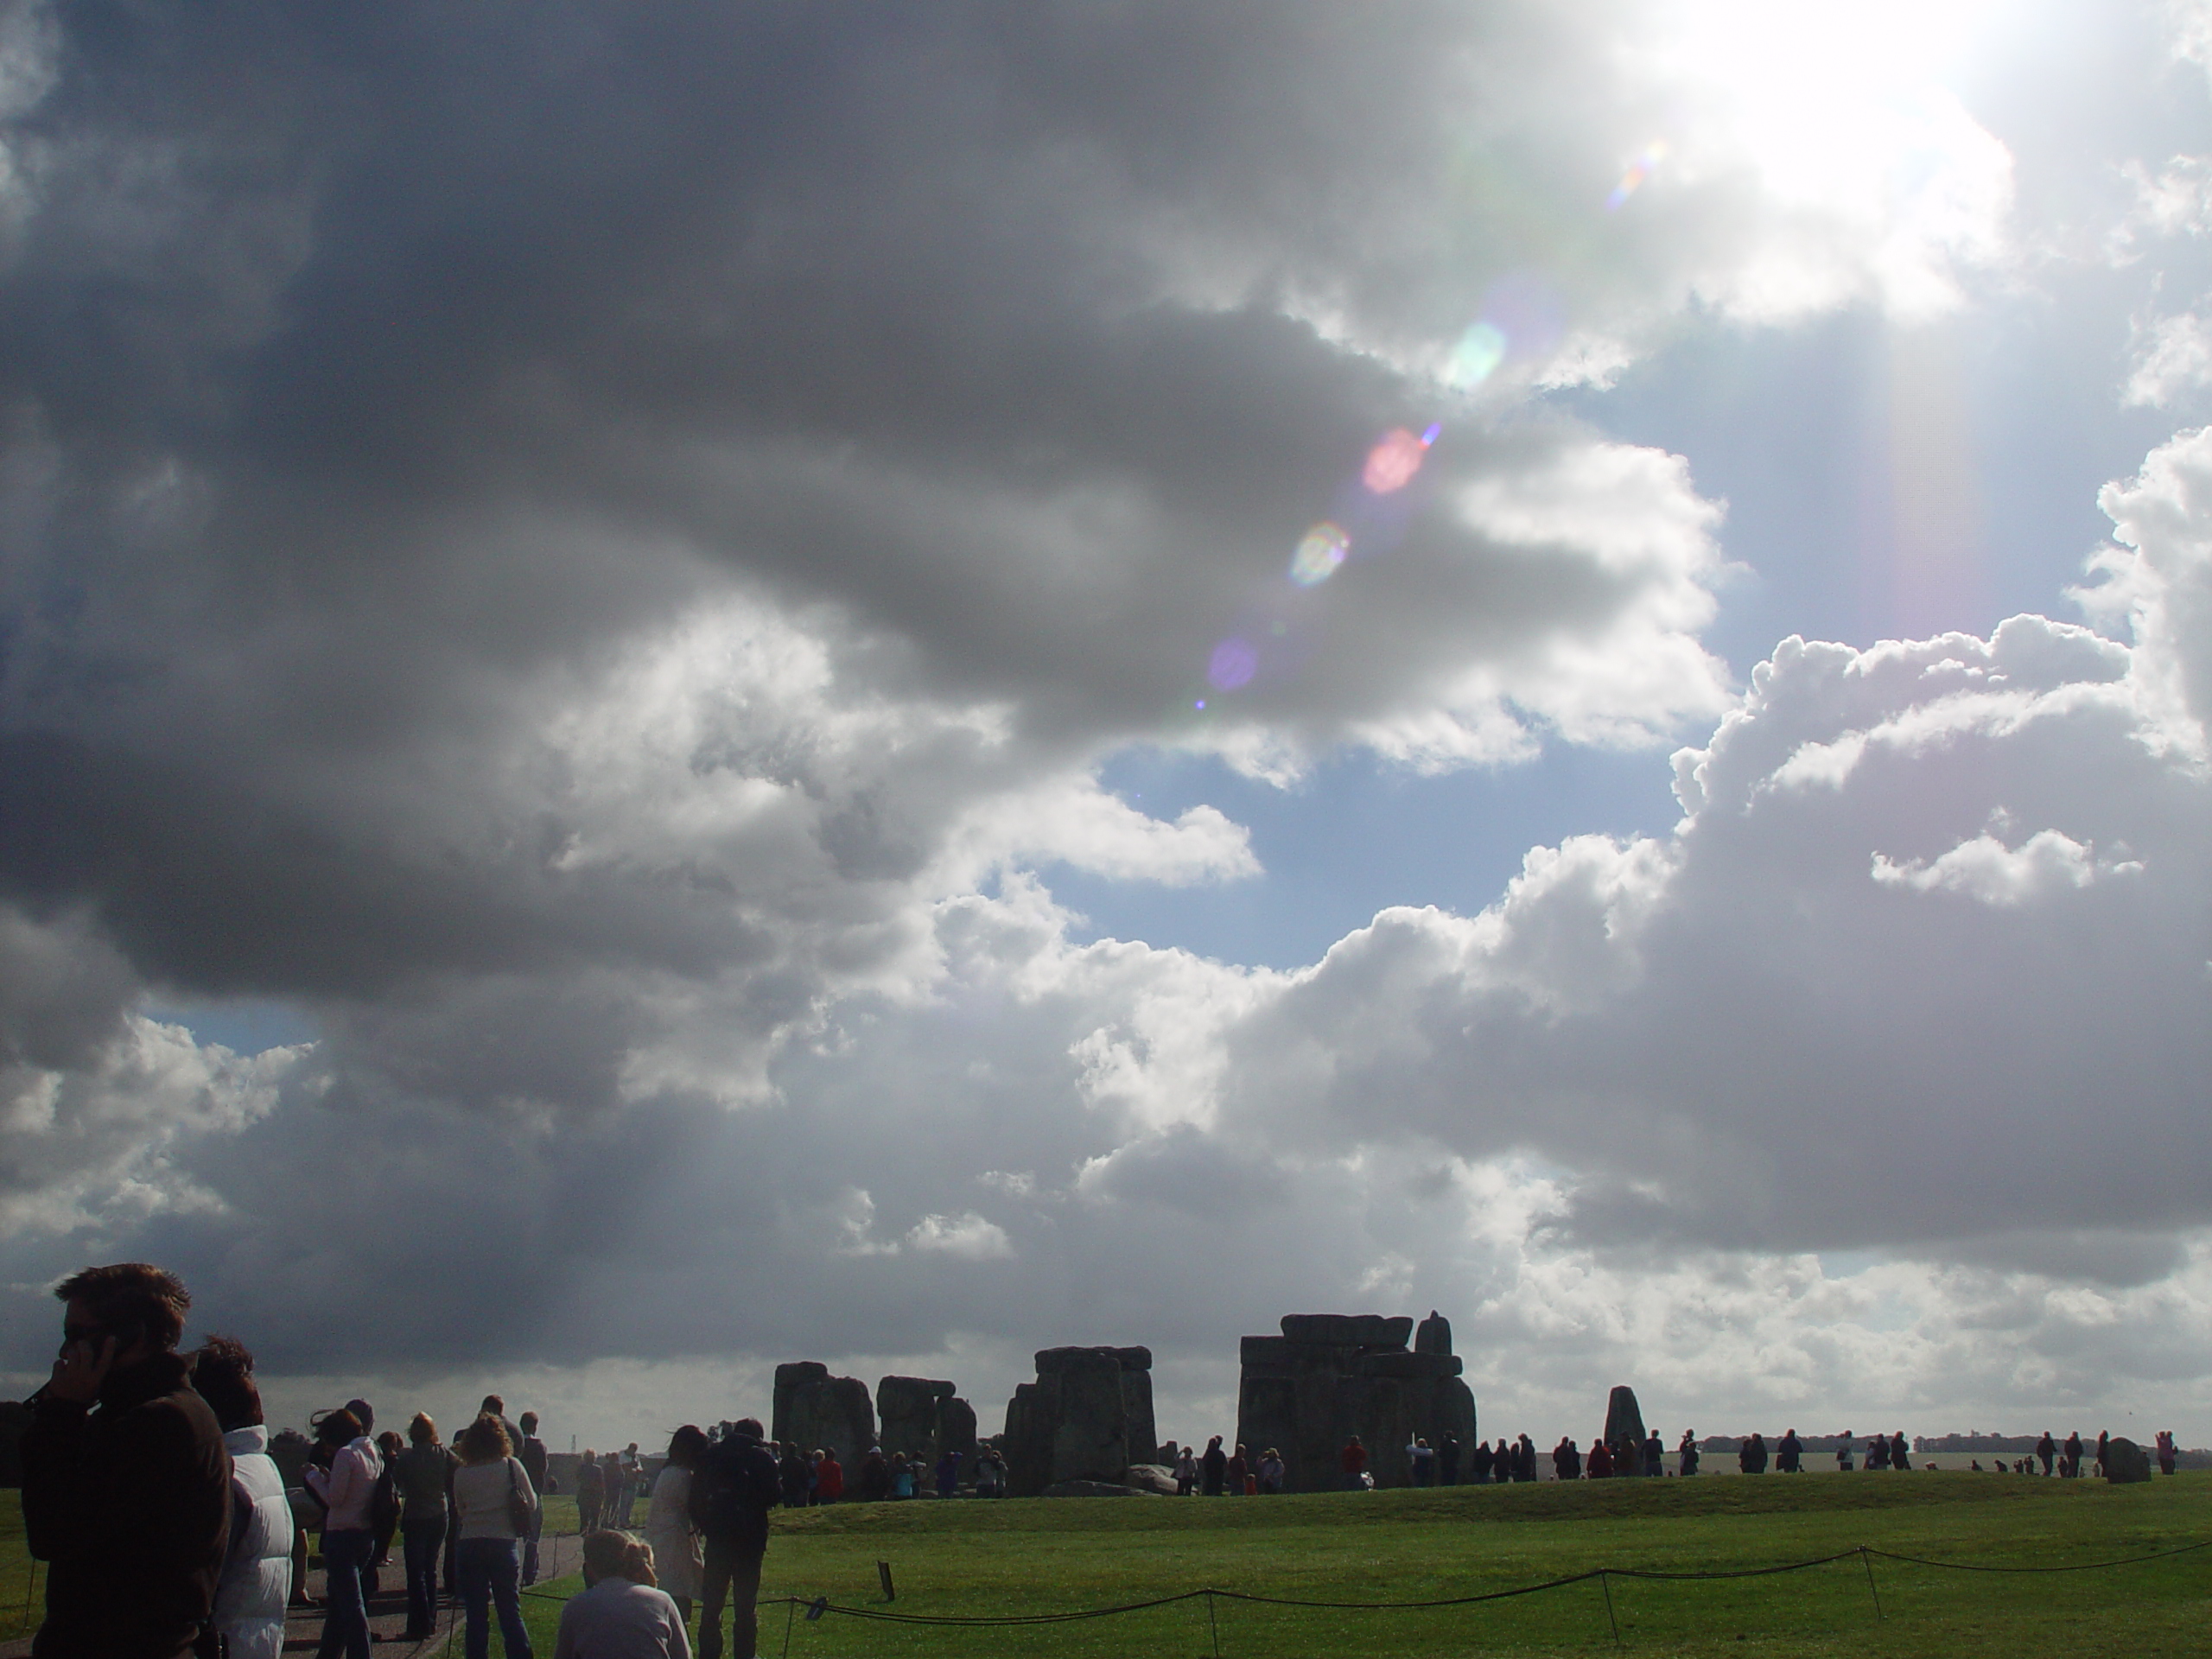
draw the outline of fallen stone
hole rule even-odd
[[[2106,1480],[2113,1484],[2133,1484],[2149,1481],[2152,1478],[2152,1461],[2145,1450],[2129,1439],[2115,1439],[2108,1443],[2103,1462]]]
[[[1129,1466],[1125,1475],[1125,1484],[1139,1491],[1163,1496],[1177,1496],[1177,1484],[1171,1468],[1155,1464],[1136,1464]]]

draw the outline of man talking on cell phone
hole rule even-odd
[[[48,1383],[33,1398],[34,1417],[21,1442],[22,1510],[30,1554],[48,1563],[45,1617],[32,1646],[33,1659],[179,1659],[215,1652],[211,1619],[230,1529],[231,1463],[215,1414],[188,1383],[188,1362],[176,1352],[191,1298],[174,1274],[145,1263],[83,1268],[55,1287],[64,1307],[64,1341]]]

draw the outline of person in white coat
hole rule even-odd
[[[690,1618],[692,1601],[702,1594],[702,1554],[699,1538],[690,1522],[689,1504],[693,1471],[709,1442],[698,1427],[686,1424],[672,1434],[664,1465],[654,1479],[645,1529],[645,1541],[652,1548],[659,1588],[675,1602],[685,1622]]]
[[[278,1659],[283,1648],[285,1613],[291,1586],[293,1522],[283,1478],[267,1449],[268,1437],[251,1353],[232,1338],[213,1337],[193,1356],[192,1385],[217,1417],[232,1465],[232,1501],[230,1542],[214,1604],[213,1622],[225,1640],[230,1659]]]

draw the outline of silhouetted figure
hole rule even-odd
[[[1206,1449],[1200,1460],[1202,1474],[1202,1495],[1214,1497],[1224,1495],[1228,1467],[1228,1458],[1222,1446],[1222,1436],[1216,1435],[1210,1438]]]
[[[1368,1460],[1368,1453],[1357,1433],[1350,1436],[1339,1455],[1340,1472],[1346,1490],[1361,1490],[1366,1484],[1364,1478]]]
[[[2057,1448],[2051,1435],[2047,1429],[2038,1441],[2034,1453],[2043,1465],[2043,1473],[2047,1478],[2052,1475]]]
[[[702,1539],[702,1600],[698,1652],[701,1659],[720,1659],[724,1647],[720,1618],[726,1600],[731,1606],[734,1659],[756,1659],[757,1602],[762,1564],[769,1537],[769,1512],[781,1496],[781,1478],[776,1459],[762,1443],[763,1431],[758,1421],[747,1418],[734,1423],[729,1434],[699,1455],[690,1485],[690,1516]]]
[[[1487,1441],[1478,1439],[1475,1443],[1469,1462],[1469,1471],[1473,1484],[1489,1484],[1492,1474],[1493,1453]]]
[[[1581,1472],[1581,1458],[1579,1449],[1572,1438],[1563,1436],[1552,1452],[1555,1480],[1568,1481],[1580,1479]]]
[[[1679,1472],[1681,1477],[1694,1477],[1698,1473],[1700,1452],[1694,1430],[1686,1429],[1677,1448]]]
[[[2080,1477],[2082,1443],[2077,1430],[2070,1433],[2065,1444],[2063,1472],[2065,1478],[2072,1478]]]
[[[1456,1436],[1447,1431],[1441,1436],[1437,1447],[1437,1464],[1440,1484],[1446,1486],[1457,1485],[1459,1476],[1461,1446]]]
[[[1777,1468],[1779,1472],[1792,1474],[1801,1472],[1802,1442],[1794,1427],[1786,1431],[1777,1446]]]
[[[1890,1462],[1892,1469],[1902,1471],[1910,1471],[1911,1465],[1908,1440],[1901,1430],[1892,1435],[1890,1446]]]
[[[1755,1432],[1742,1443],[1738,1452],[1739,1471],[1745,1474],[1764,1474],[1767,1468],[1770,1455],[1762,1434]]]
[[[1593,1480],[1611,1478],[1613,1472],[1612,1453],[1610,1446],[1601,1437],[1593,1439],[1587,1458],[1587,1478]]]
[[[1649,1433],[1643,1446],[1643,1474],[1648,1478],[1659,1478],[1664,1475],[1663,1461],[1665,1450],[1663,1441],[1655,1427]]]

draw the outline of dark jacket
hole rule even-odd
[[[531,1480],[532,1490],[541,1494],[552,1491],[548,1476],[548,1451],[544,1442],[537,1436],[527,1436],[515,1443],[515,1454]]]
[[[22,1441],[22,1509],[30,1554],[49,1564],[45,1618],[33,1644],[35,1659],[184,1659],[210,1615],[225,1560],[231,1509],[231,1461],[213,1413],[188,1385],[184,1357],[167,1353],[109,1376],[92,1409],[43,1397]]]
[[[709,1546],[720,1546],[740,1554],[764,1553],[768,1541],[769,1510],[778,1504],[781,1493],[780,1471],[775,1457],[759,1440],[734,1435],[708,1448],[695,1469],[689,1497],[690,1517]]]

